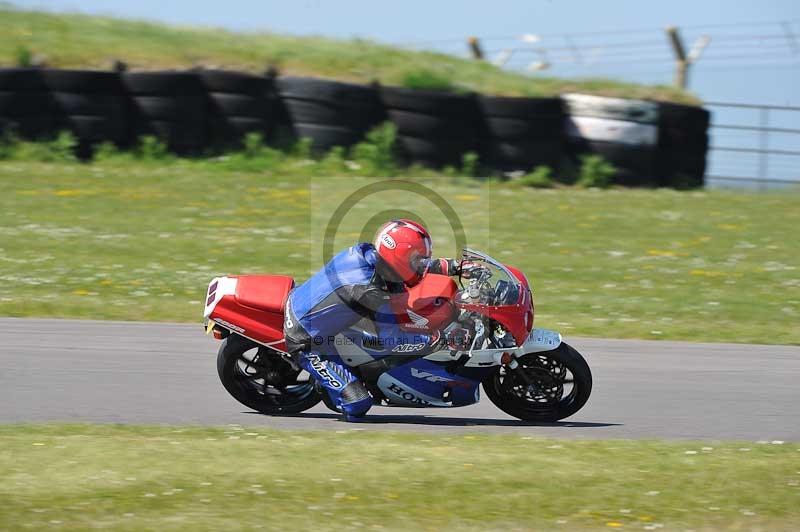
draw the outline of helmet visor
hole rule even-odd
[[[417,275],[421,277],[425,275],[430,267],[432,260],[429,256],[425,256],[416,254],[411,258],[410,264],[411,268]]]

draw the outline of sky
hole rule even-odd
[[[516,50],[507,67],[523,69],[532,63],[549,64],[549,68],[533,75],[564,77],[605,77],[652,84],[671,84],[675,67],[663,28],[670,24],[678,27],[688,49],[704,35],[712,39],[690,72],[689,89],[707,102],[727,102],[800,106],[800,0],[406,0],[390,2],[385,0],[249,0],[148,0],[126,1],[90,0],[17,0],[12,3],[28,8],[141,18],[178,24],[211,26],[244,31],[265,31],[303,35],[321,35],[340,38],[360,37],[403,46],[434,49],[465,56],[467,36],[478,36],[491,57],[497,57],[513,46]],[[713,170],[718,174],[752,175],[759,163],[753,156],[724,156]],[[756,124],[760,118],[756,111],[738,111],[716,108],[717,121]],[[800,112],[769,112],[772,127],[798,127]],[[759,140],[736,131],[719,132],[717,141],[727,144],[752,145]],[[800,150],[800,135],[783,137],[775,134],[770,142],[775,148]],[[800,156],[776,161],[787,176],[800,176]],[[534,42],[520,41],[521,35],[531,35]],[[548,49],[543,55],[535,49]]]

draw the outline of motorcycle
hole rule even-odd
[[[469,278],[427,274],[420,283],[392,302],[400,312],[400,325],[405,330],[440,335],[439,346],[419,354],[423,344],[386,341],[364,327],[354,326],[325,341],[352,373],[363,381],[377,405],[403,407],[457,407],[478,403],[481,384],[490,401],[502,411],[523,421],[554,422],[571,416],[587,403],[592,387],[592,374],[586,360],[555,331],[534,328],[534,302],[529,282],[522,272],[473,249],[463,250],[462,265],[469,265]],[[224,388],[243,405],[268,415],[298,414],[323,401],[330,409],[336,409],[327,396],[287,353],[283,330],[285,303],[295,283],[292,277],[277,275],[242,275],[213,278],[208,288],[204,312],[206,331],[222,342],[217,355],[217,370]]]

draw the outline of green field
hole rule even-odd
[[[331,167],[332,163],[290,158],[273,165],[261,160],[262,169],[235,170],[228,157],[203,161],[108,161],[89,164],[4,161],[0,167],[0,315],[193,322],[202,319],[202,299],[210,278],[219,274],[269,272],[295,275],[301,281],[321,266],[324,230],[334,211],[351,191],[374,182],[349,166]],[[427,186],[450,202],[464,226],[468,243],[526,271],[535,291],[537,326],[556,329],[568,336],[624,337],[789,344],[800,344],[800,252],[792,237],[800,226],[800,193],[772,193],[560,188],[543,190],[441,175],[414,179],[412,187]],[[419,217],[431,227],[437,255],[455,255],[454,231],[437,208],[420,194],[390,190],[366,198],[343,219],[332,248],[342,249],[367,236],[386,217],[405,214]]]
[[[644,530],[795,530],[800,519],[800,449],[796,444],[609,441],[560,441],[512,435],[398,433],[352,429],[325,432],[273,430],[235,426],[220,428],[108,426],[6,426],[0,426],[0,530],[40,529],[57,525],[59,529],[169,530],[338,529],[440,530],[447,528],[474,530],[577,530],[618,528]]]
[[[335,40],[316,37],[298,37],[266,33],[236,33],[220,29],[170,26],[149,22],[70,14],[50,14],[11,8],[0,3],[0,65],[16,66],[24,56],[43,58],[47,65],[56,67],[109,69],[114,60],[124,60],[131,68],[143,70],[186,68],[201,66],[243,70],[261,73],[271,66],[288,75],[307,75],[362,82],[377,80],[386,85],[407,85],[410,77],[445,80],[458,90],[469,90],[492,94],[539,96],[575,91],[607,95],[697,103],[697,99],[684,91],[664,86],[645,86],[608,80],[566,80],[542,77],[531,77],[504,71],[485,62],[469,61],[443,54],[405,50],[364,40]]]

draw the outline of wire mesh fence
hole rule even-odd
[[[800,130],[797,126],[800,115],[800,107],[718,102],[705,102],[706,106],[713,112],[710,133],[709,163],[706,178],[707,186],[731,186],[753,188],[763,190],[800,185]]]

